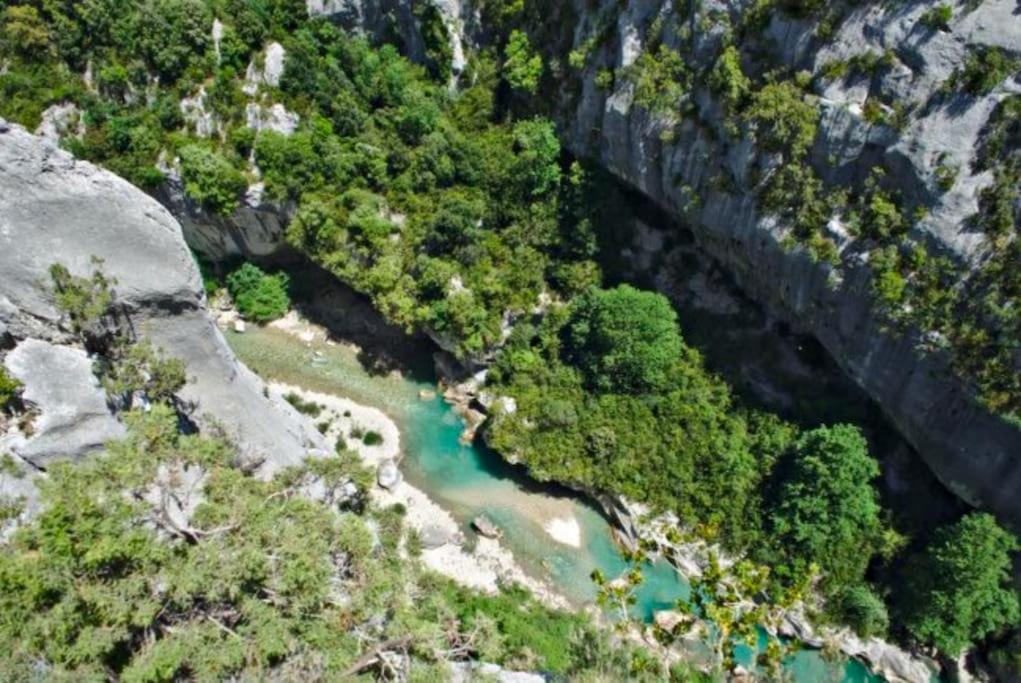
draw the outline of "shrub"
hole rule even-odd
[[[635,103],[655,114],[662,116],[677,116],[684,97],[688,90],[690,73],[677,51],[661,44],[655,52],[644,51],[629,69],[628,76],[635,84]]]
[[[510,35],[505,49],[504,76],[508,83],[515,89],[531,94],[536,92],[543,69],[543,64],[541,56],[537,54],[531,45],[527,35],[519,30],[514,30]]]
[[[18,380],[10,375],[4,366],[0,363],[0,412],[9,410],[15,400],[22,385]]]
[[[611,290],[592,289],[574,302],[566,334],[566,350],[570,359],[587,378],[589,386],[600,391],[639,394],[665,389],[671,381],[682,350],[682,343],[674,310],[667,299],[660,294],[638,290],[626,284]]]
[[[1011,554],[1019,548],[1017,537],[999,526],[991,515],[983,513],[970,513],[956,523],[939,530],[920,557],[911,565],[904,609],[906,627],[918,641],[933,645],[948,657],[953,657],[996,630],[1017,623],[1019,616],[1018,594],[1013,588],[1011,578]]]
[[[198,145],[187,145],[180,150],[181,172],[187,194],[207,209],[221,216],[230,216],[238,206],[240,196],[247,187],[247,182],[243,174],[219,153]]]
[[[969,94],[973,96],[980,96],[989,93],[1008,77],[1018,70],[1018,62],[997,47],[982,47],[969,54],[963,69],[955,73],[948,82],[948,87],[960,86]]]
[[[746,114],[746,118],[755,124],[757,140],[770,151],[789,151],[793,158],[797,158],[807,152],[815,138],[819,114],[815,106],[805,101],[803,91],[791,82],[769,83],[756,93]]]
[[[284,395],[284,399],[294,407],[298,411],[303,414],[314,418],[319,416],[325,408],[321,405],[313,401],[307,401],[295,392],[290,392]]]
[[[368,446],[374,446],[382,444],[384,440],[382,435],[378,432],[370,430],[364,433],[362,437],[363,443]]]
[[[750,86],[750,79],[743,73],[740,62],[740,52],[733,46],[728,46],[718,58],[708,78],[708,85],[731,107],[737,107],[748,93]]]
[[[953,9],[951,5],[947,4],[939,4],[931,8],[921,15],[920,20],[921,24],[931,30],[949,30],[949,23],[953,17]]]
[[[853,628],[857,635],[863,638],[876,637],[883,637],[886,633],[889,626],[889,616],[885,604],[867,585],[857,584],[843,589],[832,601],[831,609],[840,620]]]
[[[289,278],[285,273],[269,275],[251,263],[246,263],[226,277],[227,287],[240,313],[246,318],[259,322],[269,321],[282,317],[290,307],[290,299],[288,294]]]

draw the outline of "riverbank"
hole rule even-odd
[[[572,609],[591,605],[597,595],[589,576],[596,568],[606,577],[619,577],[631,567],[614,540],[613,526],[583,498],[559,487],[532,481],[522,467],[510,465],[480,444],[465,444],[459,440],[464,424],[453,408],[438,398],[434,374],[410,369],[403,373],[364,364],[366,352],[343,336],[331,337],[324,329],[295,315],[275,326],[253,327],[240,334],[228,329],[225,334],[238,355],[264,378],[327,395],[342,395],[357,403],[377,407],[400,427],[399,451],[407,455],[400,469],[411,484],[447,513],[469,538],[471,521],[484,514],[504,532],[499,545],[508,551],[527,577],[536,578],[568,600]],[[643,566],[644,582],[636,589],[636,602],[629,610],[634,618],[647,625],[629,628],[627,636],[652,647],[665,662],[679,657],[691,662],[701,661],[697,654],[656,647],[652,623],[657,612],[673,609],[677,599],[688,593],[684,575],[663,559]],[[815,649],[797,650],[783,665],[797,683],[820,680],[876,681],[854,660],[828,661]],[[551,537],[549,521],[559,518],[558,509],[569,510],[581,524],[580,548]],[[423,547],[436,543],[437,530],[423,525],[419,526]],[[491,409],[508,409],[506,402],[495,398]],[[428,349],[419,349],[419,362],[432,355]]]
[[[359,455],[363,463],[380,474],[370,493],[372,501],[383,507],[399,504],[406,508],[405,522],[416,534],[421,544],[421,559],[426,566],[464,586],[494,594],[501,585],[521,584],[548,605],[568,609],[572,604],[546,582],[531,575],[515,561],[513,553],[496,539],[478,535],[470,545],[464,531],[451,514],[424,492],[391,468],[403,459],[401,432],[395,420],[380,409],[361,404],[345,396],[330,394],[283,382],[269,382],[269,391],[280,398],[297,397],[301,403],[315,406],[313,420],[330,443],[341,442]],[[288,334],[304,344],[322,343],[337,344],[326,329],[292,311],[269,326]],[[549,520],[549,535],[561,543],[580,547],[580,528],[570,511],[559,510],[553,501],[549,509],[535,510],[536,520]],[[226,310],[220,319],[221,328],[233,328],[234,317]],[[354,354],[362,350],[352,344],[346,344]],[[391,374],[399,376],[399,371],[391,369]]]

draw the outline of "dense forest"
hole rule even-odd
[[[881,506],[875,484],[880,467],[858,425],[801,426],[744,404],[683,338],[684,324],[665,297],[625,285],[605,289],[598,259],[600,177],[582,161],[568,158],[535,96],[548,74],[539,52],[517,26],[521,3],[487,3],[486,15],[503,37],[494,48],[473,54],[457,88],[451,88],[446,30],[428,10],[419,19],[432,37],[425,65],[411,64],[391,45],[374,46],[322,19],[309,19],[299,0],[38,0],[4,3],[0,33],[0,115],[34,130],[51,104],[75,103],[81,121],[61,144],[152,192],[178,174],[187,195],[211,214],[231,215],[251,183],[262,182],[267,200],[295,205],[287,243],[370,300],[387,319],[410,330],[426,329],[467,362],[490,362],[489,390],[514,399],[518,410],[494,414],[484,436],[495,449],[526,464],[535,477],[595,492],[612,492],[677,514],[696,533],[769,569],[764,595],[779,602],[810,585],[814,618],[928,647],[952,657],[1019,621],[1018,596],[1010,584],[1010,559],[1018,541],[982,512],[914,538]],[[396,509],[327,511],[295,495],[308,475],[367,484],[349,454],[263,482],[233,467],[231,446],[212,438],[178,435],[171,406],[180,375],[151,349],[109,346],[108,390],[119,396],[141,389],[163,406],[130,416],[131,435],[101,460],[57,469],[45,488],[45,511],[5,544],[0,560],[4,678],[18,679],[40,658],[66,676],[161,680],[283,670],[299,675],[357,671],[367,644],[405,638],[421,680],[429,680],[442,651],[570,675],[665,676],[640,653],[610,649],[585,618],[546,610],[518,591],[487,599],[456,588],[399,559],[409,544]],[[834,257],[817,224],[835,202],[852,211],[856,229],[876,241],[877,295],[941,329],[961,350],[956,360],[982,384],[986,403],[1009,414],[1019,406],[1013,362],[974,320],[995,318],[998,330],[1016,326],[1015,240],[1006,240],[992,265],[995,294],[973,301],[943,298],[944,264],[921,251],[897,248],[911,211],[883,190],[880,174],[852,193],[825,187],[800,160],[815,136],[815,116],[795,79],[750,80],[733,47],[722,53],[706,82],[726,100],[729,114],[788,160],[761,197],[766,207],[791,216],[798,236],[821,260]],[[148,528],[144,492],[166,467],[205,472],[206,496],[191,530]],[[676,54],[664,47],[641,55],[631,74],[640,106],[672,112],[693,76]],[[269,320],[287,311],[287,278],[244,265],[225,282],[250,320]],[[1009,232],[1017,169],[991,151],[999,182],[983,199],[982,229]],[[54,278],[74,327],[105,311],[101,282],[87,286],[57,269]],[[278,105],[294,117],[293,130],[251,125],[250,109]],[[279,43],[287,54],[277,83],[251,82],[250,71],[265,69],[269,42]],[[960,75],[961,87],[982,89],[997,56],[982,55]],[[206,130],[182,106],[197,99],[214,124]],[[1014,99],[1005,101],[1001,137],[1012,135]],[[372,613],[393,610],[386,632],[372,632]],[[0,374],[0,406],[16,394]]]

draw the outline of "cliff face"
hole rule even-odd
[[[78,161],[52,144],[0,120],[0,306],[0,352],[9,372],[24,384],[23,399],[38,410],[33,431],[5,436],[2,448],[42,469],[54,458],[84,456],[124,433],[92,372],[92,361],[60,325],[60,312],[55,308],[47,269],[57,261],[79,276],[93,272],[93,256],[102,259],[102,272],[117,280],[113,287],[119,309],[126,314],[136,335],[185,362],[188,381],[180,395],[199,426],[223,428],[249,460],[263,463],[269,470],[298,463],[310,452],[323,447],[322,439],[288,404],[265,397],[262,382],[237,361],[206,310],[201,280],[177,222],[160,204],[124,180],[89,163]]]
[[[830,221],[824,234],[837,248],[839,268],[790,245],[792,225],[759,209],[760,180],[782,163],[777,155],[758,149],[750,129],[727,130],[727,109],[698,76],[690,86],[688,110],[678,119],[656,115],[636,103],[635,82],[626,76],[654,39],[681,55],[692,73],[707,74],[721,48],[757,5],[741,0],[712,0],[688,6],[666,0],[598,1],[577,0],[553,8],[529,28],[533,44],[563,56],[573,49],[585,55],[581,68],[546,61],[563,85],[554,106],[565,144],[575,155],[590,158],[690,229],[701,248],[724,265],[747,293],[797,330],[814,336],[853,380],[866,391],[948,487],[968,502],[985,507],[1021,529],[1021,430],[981,406],[972,387],[953,372],[946,352],[917,350],[925,332],[895,333],[876,302],[868,269],[869,251],[838,218]],[[1021,45],[1011,0],[987,0],[976,7],[954,7],[951,21],[937,30],[922,20],[931,2],[899,3],[895,8],[873,2],[848,10],[824,39],[820,20],[796,19],[774,10],[762,30],[740,36],[741,48],[789,73],[814,74],[814,103],[819,112],[818,134],[805,160],[827,184],[860,185],[875,165],[887,168],[886,182],[908,205],[925,207],[928,215],[911,227],[909,236],[967,270],[978,268],[989,256],[989,240],[967,220],[979,210],[978,193],[993,182],[992,172],[975,164],[991,114],[1008,95],[1021,93],[1021,86],[1010,77],[984,95],[943,94],[940,89],[975,50],[994,47],[1013,57],[1021,56]],[[160,198],[180,218],[191,246],[213,257],[239,253],[259,257],[273,254],[290,214],[287,207],[262,205],[255,195],[229,220],[211,220],[188,203],[171,181]],[[399,40],[413,60],[429,60],[423,13],[404,0],[309,0],[308,10],[383,40]],[[432,4],[446,26],[455,75],[463,65],[463,48],[487,41],[470,0],[438,0]],[[882,56],[884,68],[827,79],[817,77],[835,63],[853,64],[867,55]],[[647,255],[665,241],[663,229],[652,226],[635,235],[632,253]],[[949,191],[941,186],[940,170],[956,169]],[[634,268],[661,269],[663,259],[647,258]],[[890,121],[900,115],[885,103],[899,103],[908,112],[896,126]],[[672,282],[668,274],[651,272],[653,282]],[[883,102],[878,122],[874,102]]]
[[[727,141],[720,103],[696,82],[694,94],[695,113],[673,126],[671,138],[661,135],[667,125],[634,103],[634,85],[619,77],[609,90],[595,84],[600,70],[621,71],[636,62],[653,22],[692,27],[690,46],[673,45],[697,66],[708,69],[725,26],[721,22],[706,28],[705,17],[726,16],[737,25],[748,3],[711,1],[691,16],[675,15],[676,2],[638,0],[621,9],[617,2],[573,3],[578,22],[570,41],[575,50],[600,31],[605,37],[587,61],[576,92],[563,97],[558,115],[568,146],[578,155],[592,158],[643,195],[690,226],[701,246],[726,266],[746,291],[798,328],[815,336],[854,380],[867,391],[947,486],[970,503],[981,504],[1021,529],[1021,431],[977,404],[972,390],[951,372],[945,354],[917,352],[917,335],[892,335],[870,292],[864,254],[855,254],[855,239],[831,222],[830,231],[844,257],[840,270],[783,245],[791,227],[757,210],[752,178],[772,161],[745,138]],[[990,172],[972,172],[981,132],[998,102],[1020,87],[1009,79],[984,97],[954,97],[944,104],[932,104],[938,89],[976,46],[996,46],[1016,54],[1021,48],[1021,35],[1010,29],[1014,2],[989,0],[970,13],[960,12],[947,31],[924,30],[919,20],[931,3],[903,3],[893,8],[870,4],[851,12],[826,42],[815,38],[816,23],[773,16],[760,42],[792,71],[818,72],[825,64],[868,52],[893,50],[893,64],[881,77],[836,80],[819,93],[820,124],[810,159],[827,181],[838,182],[864,178],[874,164],[883,163],[902,195],[930,207],[929,217],[916,225],[917,238],[973,267],[981,261],[986,247],[982,236],[966,227],[966,219],[977,211],[977,189],[991,184]],[[903,129],[868,123],[862,111],[867,97],[881,94],[919,107]],[[936,166],[948,163],[961,170],[952,189],[943,195],[936,188]],[[723,173],[734,179],[724,191],[717,180]]]

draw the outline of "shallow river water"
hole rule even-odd
[[[571,601],[581,606],[592,601],[596,592],[589,576],[598,567],[608,578],[620,575],[627,566],[614,542],[609,524],[595,508],[567,491],[532,482],[522,468],[512,466],[482,446],[460,444],[459,437],[463,426],[456,413],[439,398],[421,400],[420,391],[436,389],[433,379],[369,374],[351,347],[315,342],[308,344],[281,330],[250,326],[245,334],[226,333],[227,340],[241,360],[264,379],[286,382],[319,392],[339,395],[385,411],[400,427],[404,457],[401,467],[407,479],[449,511],[467,529],[473,517],[484,513],[502,529],[504,542],[527,572],[548,582]],[[643,567],[644,583],[638,588],[634,615],[648,621],[656,610],[670,608],[677,598],[687,595],[688,585],[668,563],[660,562]],[[881,681],[855,660],[828,663],[816,651],[802,650],[791,657],[784,668],[797,683],[824,681]],[[550,519],[573,519],[581,533],[578,547],[557,541],[544,529]],[[750,664],[755,653],[744,647],[741,659]]]

